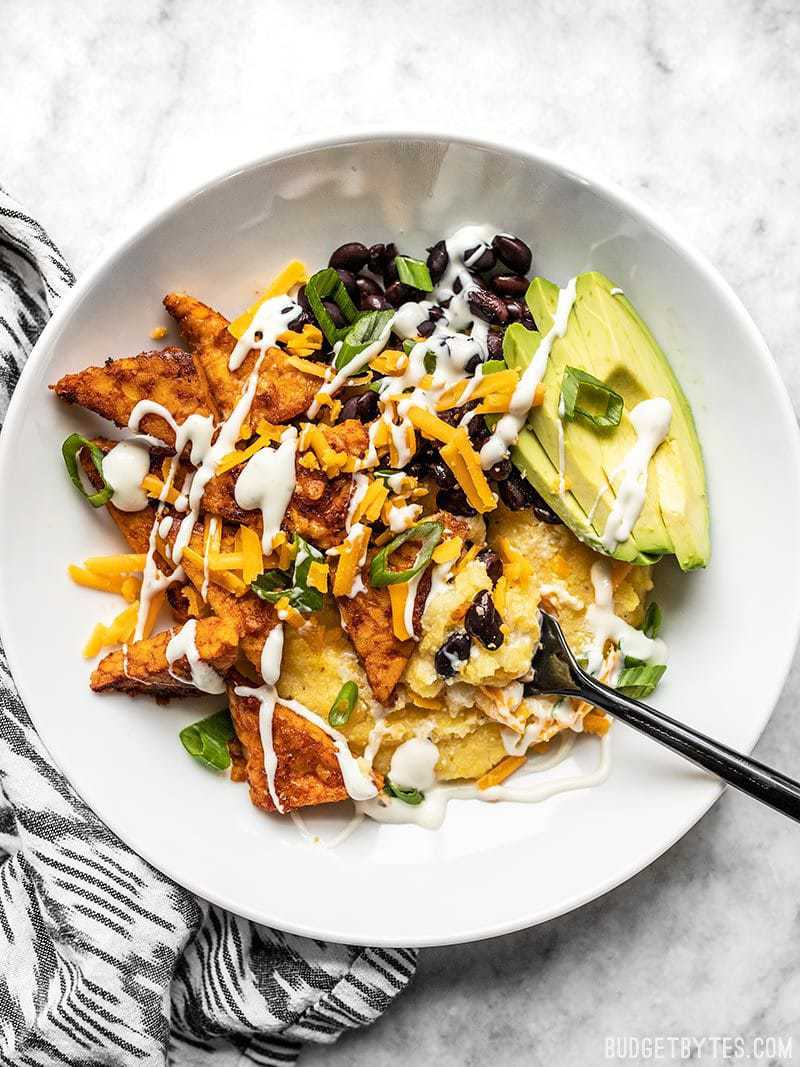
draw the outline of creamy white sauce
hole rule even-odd
[[[150,462],[150,455],[147,448],[123,439],[104,456],[102,464],[103,475],[114,491],[110,502],[120,510],[126,512],[137,512],[147,506],[148,498],[141,486],[142,481],[149,472]]]
[[[186,576],[182,567],[177,566],[170,576],[163,574],[155,563],[156,539],[163,512],[163,504],[158,507],[150,533],[148,546],[139,597],[136,625],[133,639],[135,643],[142,639],[151,604],[154,596],[175,582],[185,580]]]
[[[540,597],[544,597],[555,607],[565,606],[581,612],[585,607],[584,601],[570,593],[566,586],[561,582],[555,582],[551,583],[542,583],[539,590]]]
[[[361,570],[365,564],[368,551],[368,541],[365,541],[355,571],[354,579],[349,590],[344,594],[349,600],[360,593],[365,591]],[[352,525],[342,545],[352,543],[358,540],[365,532],[366,526],[360,522]],[[327,555],[340,554],[341,545],[327,551]]]
[[[355,512],[367,493],[370,483],[368,477],[361,473],[355,473],[353,479],[353,486],[347,512],[345,523],[345,531],[349,532],[351,528]]]
[[[415,806],[382,794],[374,799],[356,804],[356,809],[379,823],[414,824],[427,829],[438,829],[443,823],[448,802],[453,799],[464,800],[469,799],[492,803],[503,800],[521,803],[539,803],[555,795],[599,785],[609,776],[610,764],[610,731],[600,739],[600,757],[596,769],[590,773],[564,778],[554,778],[536,785],[529,785],[527,780],[538,772],[552,769],[567,756],[571,747],[572,733],[566,734],[558,749],[540,758],[534,757],[526,763],[526,773],[515,776],[515,785],[504,783],[482,791],[473,785],[459,785],[439,784],[428,790],[422,803]]]
[[[612,287],[609,292],[611,296],[620,295],[624,295],[623,289],[618,287]]]
[[[440,755],[437,747],[430,739],[413,738],[398,746],[392,755],[389,772],[389,777],[393,785],[406,789],[417,789],[423,793],[433,787],[436,780],[435,767]]]
[[[388,343],[395,317],[392,317],[387,323],[377,340],[370,344],[336,373],[330,381],[324,381],[307,412],[309,418],[314,418],[319,411],[320,401],[320,393],[332,397],[338,392],[351,376],[355,375],[382,352]],[[337,342],[333,349],[336,355],[341,348],[341,343]]]
[[[592,633],[592,640],[587,651],[587,672],[596,676],[602,669],[606,644],[610,641],[619,646],[623,656],[629,656],[647,663],[665,664],[667,660],[667,646],[663,640],[649,638],[640,630],[636,629],[615,614],[613,584],[610,562],[601,559],[591,567],[591,576],[596,599],[586,610],[586,622]]]
[[[190,684],[204,693],[218,694],[225,692],[225,682],[222,676],[212,667],[201,659],[196,643],[197,620],[191,618],[171,638],[167,646],[166,652],[169,674],[175,679],[183,684]],[[190,673],[189,680],[173,670],[175,663],[183,658],[187,660]]]
[[[258,308],[250,324],[236,344],[229,358],[228,366],[230,371],[237,371],[249,353],[252,349],[262,352],[274,346],[279,336],[286,331],[290,323],[301,314],[301,306],[284,294],[265,300]]]
[[[623,474],[622,480],[616,490],[615,502],[607,518],[601,542],[609,552],[613,552],[617,546],[627,540],[642,510],[646,498],[649,464],[652,457],[669,432],[672,414],[671,404],[665,398],[657,397],[639,403],[630,413],[630,420],[634,427],[637,437],[636,442],[626,455],[615,474]]]
[[[577,278],[573,277],[559,293],[552,326],[541,339],[533,358],[525,370],[512,395],[508,413],[500,418],[492,435],[482,447],[480,455],[483,470],[489,469],[503,458],[511,446],[515,444],[533,406],[537,388],[545,374],[553,344],[565,335],[568,326],[569,316],[576,298],[576,286]]]
[[[201,588],[201,595],[203,600],[207,600],[210,580],[210,554],[212,545],[216,538],[219,525],[219,520],[215,517],[211,517],[209,524],[208,533],[204,540],[203,561],[203,580]]]
[[[390,531],[396,534],[404,531],[412,526],[422,511],[421,505],[411,503],[401,507],[394,505],[390,508],[388,514]]]
[[[424,568],[406,583],[406,596],[404,608],[404,616],[403,621],[406,632],[415,640],[419,639],[415,632],[414,621],[414,612],[419,585],[426,568]]]
[[[282,432],[279,446],[275,449],[264,448],[255,453],[246,463],[236,482],[234,495],[237,505],[246,510],[260,509],[263,522],[262,547],[265,553],[271,552],[295,486],[295,461],[297,445],[297,428],[290,426]]]

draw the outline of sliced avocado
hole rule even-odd
[[[630,537],[613,550],[614,558],[643,565],[664,554],[674,554],[684,571],[706,565],[710,555],[707,491],[702,456],[690,407],[664,354],[628,300],[604,275],[594,272],[578,276],[575,300],[564,337],[554,341],[543,380],[545,391],[543,404],[534,410],[512,454],[513,461],[576,535],[597,550],[609,554],[601,540],[620,480],[619,469],[637,437],[628,414],[641,400],[663,396],[673,408],[669,433],[649,463],[646,500]],[[559,493],[560,442],[558,405],[565,367],[579,367],[607,384],[622,396],[626,407],[619,425],[604,431],[578,420],[562,420],[565,492]],[[504,355],[509,366],[523,368],[531,361],[544,334],[551,326],[560,290],[543,277],[533,279],[526,298],[539,332],[514,324],[505,332]]]

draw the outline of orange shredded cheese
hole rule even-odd
[[[369,365],[374,370],[381,374],[388,375],[396,375],[402,373],[408,365],[408,357],[402,350],[385,350],[372,360]]]
[[[476,785],[480,790],[484,790],[500,784],[523,765],[527,761],[527,756],[507,756],[498,764],[479,778],[477,780]]]
[[[519,374],[514,368],[483,376],[475,387],[469,391],[469,400],[486,398],[491,395],[506,396],[511,397],[519,381]],[[449,410],[459,405],[460,399],[468,385],[468,380],[457,383],[445,391],[439,399],[436,405],[437,411]]]
[[[153,340],[161,340],[167,335],[168,331],[167,326],[161,325],[152,329],[150,333],[150,338]]]
[[[504,573],[497,582],[494,589],[493,599],[497,609],[501,614],[505,611],[508,586],[508,581]]]
[[[463,540],[460,536],[455,536],[443,541],[435,548],[432,554],[433,562],[438,564],[458,559],[463,547]]]
[[[124,578],[119,575],[99,575],[72,563],[68,568],[68,574],[75,583],[84,587],[117,594],[121,594]]]
[[[440,451],[441,457],[453,472],[472,507],[482,513],[492,510],[496,507],[496,501],[480,464],[479,457],[472,447],[465,429],[461,428],[454,431],[454,436]]]
[[[405,619],[405,612],[409,588],[408,583],[396,583],[388,586],[392,615],[392,625],[394,636],[402,641],[410,639],[413,635],[406,630]]]
[[[143,571],[146,561],[146,554],[130,553],[88,558],[84,562],[84,567],[94,574],[107,576],[129,574]]]
[[[354,524],[362,521],[373,522],[377,520],[388,496],[389,491],[383,480],[375,479],[369,485],[364,495],[354,510],[351,522]]]
[[[453,571],[454,575],[459,573],[465,569],[477,556],[480,550],[479,545],[472,545],[456,565]]]
[[[302,614],[295,608],[290,603],[287,597],[282,597],[277,602],[275,606],[279,617],[283,621],[288,622],[293,628],[298,629],[304,624],[304,619]]]
[[[295,355],[291,355],[287,357],[287,363],[297,369],[306,374],[321,378],[325,378],[327,371],[327,365],[310,361]]]
[[[318,561],[312,561],[309,567],[307,579],[308,585],[322,593],[327,593],[329,569],[328,564]]]
[[[152,499],[161,499],[161,495],[164,490],[165,483],[155,475],[147,474],[141,483],[141,487]],[[173,505],[180,495],[173,485],[171,486],[164,500]]]
[[[229,571],[213,571],[210,565],[213,555],[220,555],[215,553],[209,555],[209,576],[211,581],[238,597],[243,596],[248,590],[248,586],[236,575]],[[190,563],[197,567],[202,571],[204,564],[203,556],[188,546],[184,551],[183,556]]]
[[[412,425],[418,429],[427,437],[441,441],[446,444],[453,442],[456,438],[457,430],[434,414],[420,407],[412,406],[408,411],[407,416]]]
[[[240,525],[237,531],[235,545],[242,558],[242,579],[248,586],[263,571],[263,556],[261,540],[255,530],[245,525]]]
[[[333,584],[333,593],[337,596],[345,596],[350,593],[360,568],[360,561],[365,555],[371,534],[371,527],[364,527],[356,536],[347,538],[338,548],[339,559]]]
[[[510,584],[526,585],[533,572],[532,566],[522,554],[512,546],[506,537],[501,537],[498,541],[499,553],[504,564],[504,574]]]
[[[356,459],[346,453],[335,451],[328,442],[320,426],[312,426],[306,435],[307,445],[314,453],[321,467],[330,478],[334,477],[343,472],[351,472],[355,470]]]
[[[294,259],[278,274],[258,299],[244,312],[228,325],[228,330],[238,341],[250,325],[258,309],[266,300],[285,293],[294,286],[302,284],[308,281],[308,274],[304,264]]]
[[[583,718],[583,727],[586,732],[601,736],[605,735],[610,728],[611,723],[609,718],[605,715],[597,711],[592,710]]]

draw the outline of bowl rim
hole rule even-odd
[[[452,144],[514,157],[540,165],[596,191],[622,211],[635,216],[653,229],[716,290],[724,302],[727,314],[734,315],[769,378],[775,402],[775,416],[780,418],[792,447],[789,457],[796,487],[800,487],[800,429],[787,388],[763,336],[737,293],[711,261],[663,214],[614,182],[572,164],[567,155],[526,143],[523,147],[490,139],[430,130],[375,129],[356,132],[346,131],[304,142],[288,141],[274,151],[237,164],[192,186],[190,190],[154,210],[143,211],[138,219],[123,229],[63,296],[27,358],[10,402],[0,436],[0,485],[5,484],[13,458],[11,442],[17,420],[22,417],[33,368],[65,321],[109,265],[141,238],[154,232],[164,221],[195,199],[239,176],[283,160],[324,150],[378,142]],[[531,916],[485,926],[477,920],[457,937],[405,939],[406,947],[426,947],[478,941],[526,929],[567,913],[602,896],[644,870],[683,837],[711,808],[726,786],[709,780],[709,787],[667,840],[662,840],[615,875]],[[96,806],[74,782],[69,771],[54,758],[32,715],[28,715],[48,755],[78,795],[125,845],[155,869],[195,895],[261,924],[265,915],[207,894],[202,886],[177,879],[137,843],[134,848],[113,824],[98,814]],[[772,716],[787,679],[800,638],[800,573],[799,569],[791,630],[782,660],[774,664],[771,683],[766,687],[766,706],[770,708],[744,752],[752,751]],[[346,932],[319,928],[312,923],[281,923],[280,929],[297,935],[345,943],[394,947],[396,942],[375,937],[359,941]],[[0,602],[0,636],[13,682],[27,710],[24,686],[16,680],[16,643]],[[10,521],[9,508],[0,509],[0,526]]]

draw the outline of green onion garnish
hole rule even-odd
[[[424,292],[430,292],[434,289],[429,270],[425,262],[411,258],[397,255],[394,260],[400,282]]]
[[[228,745],[236,736],[229,711],[225,709],[210,716],[192,724],[180,731],[179,737],[187,752],[203,764],[218,770],[226,770],[231,762]]]
[[[355,682],[347,681],[342,686],[329,711],[328,720],[331,726],[338,727],[347,723],[356,705],[359,691]]]
[[[647,607],[642,626],[642,630],[645,635],[652,639],[657,637],[662,626],[663,618],[661,610],[659,606],[656,602],[650,602]]]
[[[394,316],[394,310],[386,310],[369,312],[360,316],[354,324],[349,328],[338,353],[335,358],[334,365],[337,370],[343,368],[355,357],[361,353],[371,344],[379,340]]]
[[[414,347],[420,342],[414,339],[408,338],[410,339],[405,339],[402,343],[402,348],[406,355],[410,355]]]
[[[507,370],[507,365],[504,360],[488,360],[482,364],[482,376],[484,377],[490,374],[496,373]]]
[[[353,322],[358,318],[359,314],[336,270],[332,268],[325,268],[312,276],[306,285],[305,293],[314,315],[322,331],[331,345],[345,338]],[[340,309],[348,325],[337,329],[323,303],[323,299],[331,299]]]
[[[415,788],[405,789],[394,784],[390,780],[387,775],[384,780],[384,792],[388,795],[410,805],[416,806],[422,803],[424,799],[424,794]]]
[[[436,355],[432,350],[428,350],[424,353],[423,360],[424,368],[427,373],[432,374],[435,372],[437,363]]]
[[[321,609],[325,598],[320,591],[308,585],[308,575],[312,561],[322,562],[324,558],[322,553],[295,533],[294,542],[297,548],[292,574],[276,570],[263,571],[251,584],[250,589],[264,600],[275,605],[285,597],[291,606],[303,613],[310,613]]]
[[[657,686],[666,669],[666,665],[656,664],[631,667],[622,671],[618,679],[616,688],[625,695],[637,699],[641,699],[650,695]]]
[[[112,497],[114,490],[103,475],[102,463],[104,455],[101,449],[91,441],[77,433],[73,433],[64,442],[62,446],[62,453],[69,476],[75,486],[93,507],[98,508],[106,504]],[[88,451],[92,462],[103,482],[103,488],[89,494],[84,487],[80,477],[78,465],[80,453],[85,447]]]
[[[428,521],[416,525],[404,531],[386,545],[374,556],[370,566],[370,582],[373,587],[379,587],[408,582],[418,574],[428,563],[435,548],[441,540],[443,533],[443,524],[433,521]],[[422,541],[421,547],[411,568],[400,571],[390,570],[388,566],[389,556],[408,540]]]
[[[561,401],[563,405],[563,417],[570,419],[580,418],[597,428],[610,428],[619,425],[624,405],[622,397],[603,382],[588,373],[573,367],[565,367],[561,391]]]

